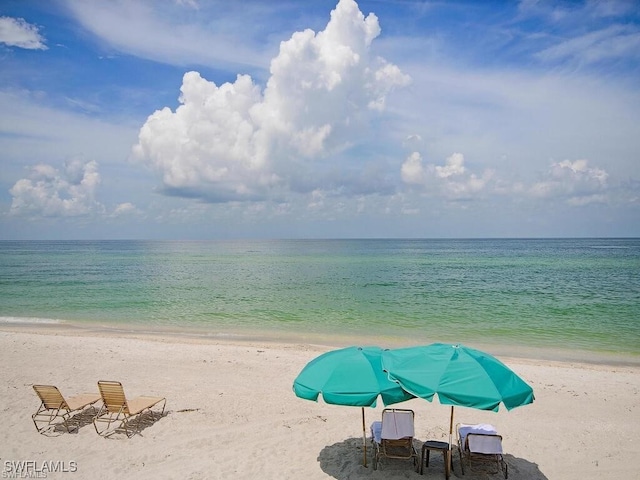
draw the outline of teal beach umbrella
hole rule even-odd
[[[499,360],[487,353],[461,345],[435,344],[385,351],[382,355],[382,364],[390,379],[396,381],[407,391],[418,397],[431,401],[437,395],[439,402],[445,405],[451,405],[450,434],[449,443],[451,449],[451,438],[453,430],[453,406],[461,406],[484,410],[498,411],[501,403],[507,410],[534,402],[533,389],[514,372]]]
[[[352,347],[327,352],[317,357],[308,363],[294,380],[293,391],[300,398],[316,401],[321,395],[325,403],[338,405],[362,407],[362,417],[364,448],[364,464],[366,467],[366,435],[364,407],[375,407],[379,396],[385,406],[415,398],[412,394],[408,393],[397,383],[390,381],[383,370],[381,361],[383,350],[378,347]]]

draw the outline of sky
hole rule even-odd
[[[640,237],[640,10],[636,1],[523,1],[313,0],[249,0],[237,1],[199,0],[2,0],[0,10],[0,239],[107,239],[382,238]]]

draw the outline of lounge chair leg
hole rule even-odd
[[[464,469],[464,462],[462,452],[460,448],[458,448],[460,461],[461,469],[461,471],[463,475],[465,474]]]
[[[67,431],[67,433],[71,433],[71,431],[68,422],[69,418],[67,416],[63,415],[63,423]]]
[[[68,432],[70,433],[69,428],[67,422],[66,414],[60,414],[60,407],[56,410],[47,410],[43,403],[36,413],[32,415],[32,419],[36,428],[38,432],[42,434],[44,432],[55,428],[57,424],[51,424],[57,417],[61,417],[63,419],[63,423]],[[38,426],[38,421],[45,424],[41,427]]]

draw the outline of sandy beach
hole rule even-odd
[[[48,473],[45,478],[84,479],[141,478],[238,479],[371,479],[444,478],[442,457],[434,454],[422,478],[407,461],[384,461],[381,470],[372,470],[370,443],[368,467],[363,466],[362,425],[360,409],[327,405],[298,399],[291,390],[292,381],[308,361],[333,347],[306,344],[155,336],[49,328],[39,329],[0,327],[0,359],[3,379],[0,389],[0,424],[5,431],[0,446],[1,478],[26,478],[15,474],[20,462],[30,462],[33,471],[56,462],[68,471]],[[532,405],[496,413],[457,408],[455,422],[494,424],[502,435],[510,479],[621,479],[640,478],[636,460],[640,449],[639,410],[640,366],[500,357],[535,389],[536,400]],[[38,434],[30,418],[40,403],[32,388],[32,384],[54,384],[66,395],[97,391],[97,380],[117,380],[123,383],[127,396],[152,395],[167,397],[166,414],[130,439],[120,433],[106,439],[97,435],[89,419],[81,419],[78,432],[47,435]],[[449,407],[416,399],[397,405],[416,411],[416,440],[448,440]],[[456,451],[452,478],[502,478],[484,473],[462,473]],[[381,417],[382,405],[366,411],[366,425]]]

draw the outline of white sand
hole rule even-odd
[[[423,478],[413,471],[409,461],[386,461],[378,472],[363,466],[361,409],[326,405],[298,399],[291,391],[292,381],[308,361],[331,348],[309,345],[132,336],[48,329],[38,333],[3,326],[0,330],[0,360],[2,376],[0,395],[0,477],[8,479],[19,462],[33,462],[36,469],[53,464],[76,471],[49,473],[46,478],[85,479],[141,478],[242,479],[373,479],[444,478],[442,456],[434,454]],[[456,408],[456,422],[494,424],[501,433],[511,479],[640,479],[638,460],[640,452],[640,367],[550,362],[499,357],[533,386],[537,400],[532,405],[497,413]],[[40,404],[31,386],[40,383],[57,385],[65,395],[96,391],[99,379],[122,381],[128,396],[154,395],[167,396],[167,414],[130,439],[119,433],[107,439],[98,436],[90,422],[76,432],[49,436],[38,434],[30,418]],[[417,399],[397,405],[416,411],[416,436],[419,440],[448,438],[449,408]],[[456,452],[452,478],[502,478],[497,475],[462,473]],[[380,418],[382,405],[366,410],[367,423]]]

